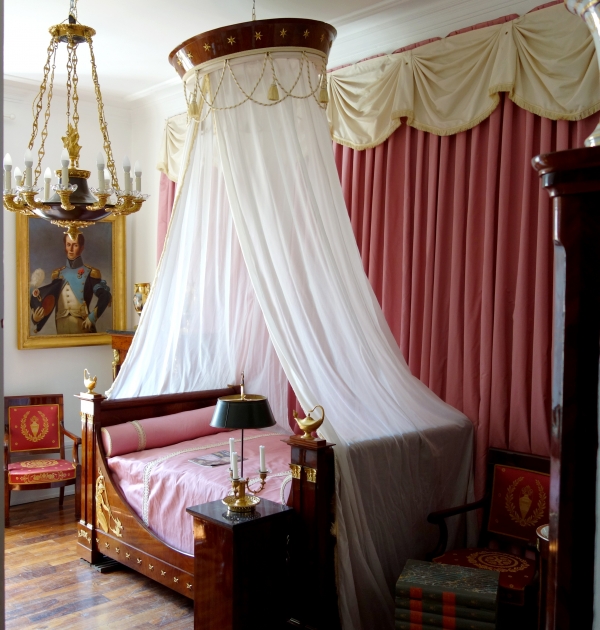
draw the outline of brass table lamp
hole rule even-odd
[[[269,472],[266,468],[259,470],[260,486],[256,491],[249,488],[250,478],[244,478],[243,468],[244,464],[244,430],[266,428],[276,424],[268,401],[266,397],[259,395],[246,394],[244,390],[244,374],[242,373],[240,394],[222,397],[218,399],[215,411],[210,426],[226,429],[242,429],[240,476],[237,475],[237,453],[233,453],[234,459],[231,463],[230,470],[234,494],[224,497],[223,502],[228,508],[228,512],[252,512],[260,502],[260,498],[256,495],[264,489],[267,476]]]

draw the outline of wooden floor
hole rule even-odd
[[[111,573],[101,574],[78,557],[76,539],[76,523],[74,519],[74,498],[65,497],[64,509],[59,511],[57,499],[16,506],[10,509],[11,527],[5,530],[5,564],[6,630],[22,629],[39,630],[59,628],[64,629],[127,629],[167,628],[171,630],[193,630],[193,602],[186,598],[124,567]]]

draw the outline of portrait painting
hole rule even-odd
[[[19,216],[17,217],[18,329],[18,345],[20,349],[109,344],[111,340],[108,330],[125,328],[125,226],[123,217],[108,219],[81,230],[73,239],[64,229],[40,218]]]

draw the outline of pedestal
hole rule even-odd
[[[107,333],[111,335],[111,344],[114,356],[113,361],[113,380],[116,378],[125,359],[132,342],[135,331],[121,330],[107,330]]]
[[[220,500],[187,508],[187,512],[194,517],[194,630],[280,630],[288,619],[286,602],[291,595],[302,596],[294,589],[290,592],[291,583],[286,579],[287,538],[289,531],[289,520],[292,510],[286,506],[263,499],[250,516],[228,515],[226,507]]]
[[[542,177],[542,184],[553,200],[555,260],[554,267],[554,318],[551,453],[550,516],[546,629],[551,630],[573,630],[593,627],[594,543],[596,527],[596,463],[598,443],[598,410],[600,315],[600,147],[564,151],[535,157],[533,164]]]

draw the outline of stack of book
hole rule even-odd
[[[399,630],[437,630],[441,628],[463,630],[495,630],[497,609],[499,573],[495,571],[440,564],[414,560],[408,560],[401,575],[396,584],[395,628]]]

